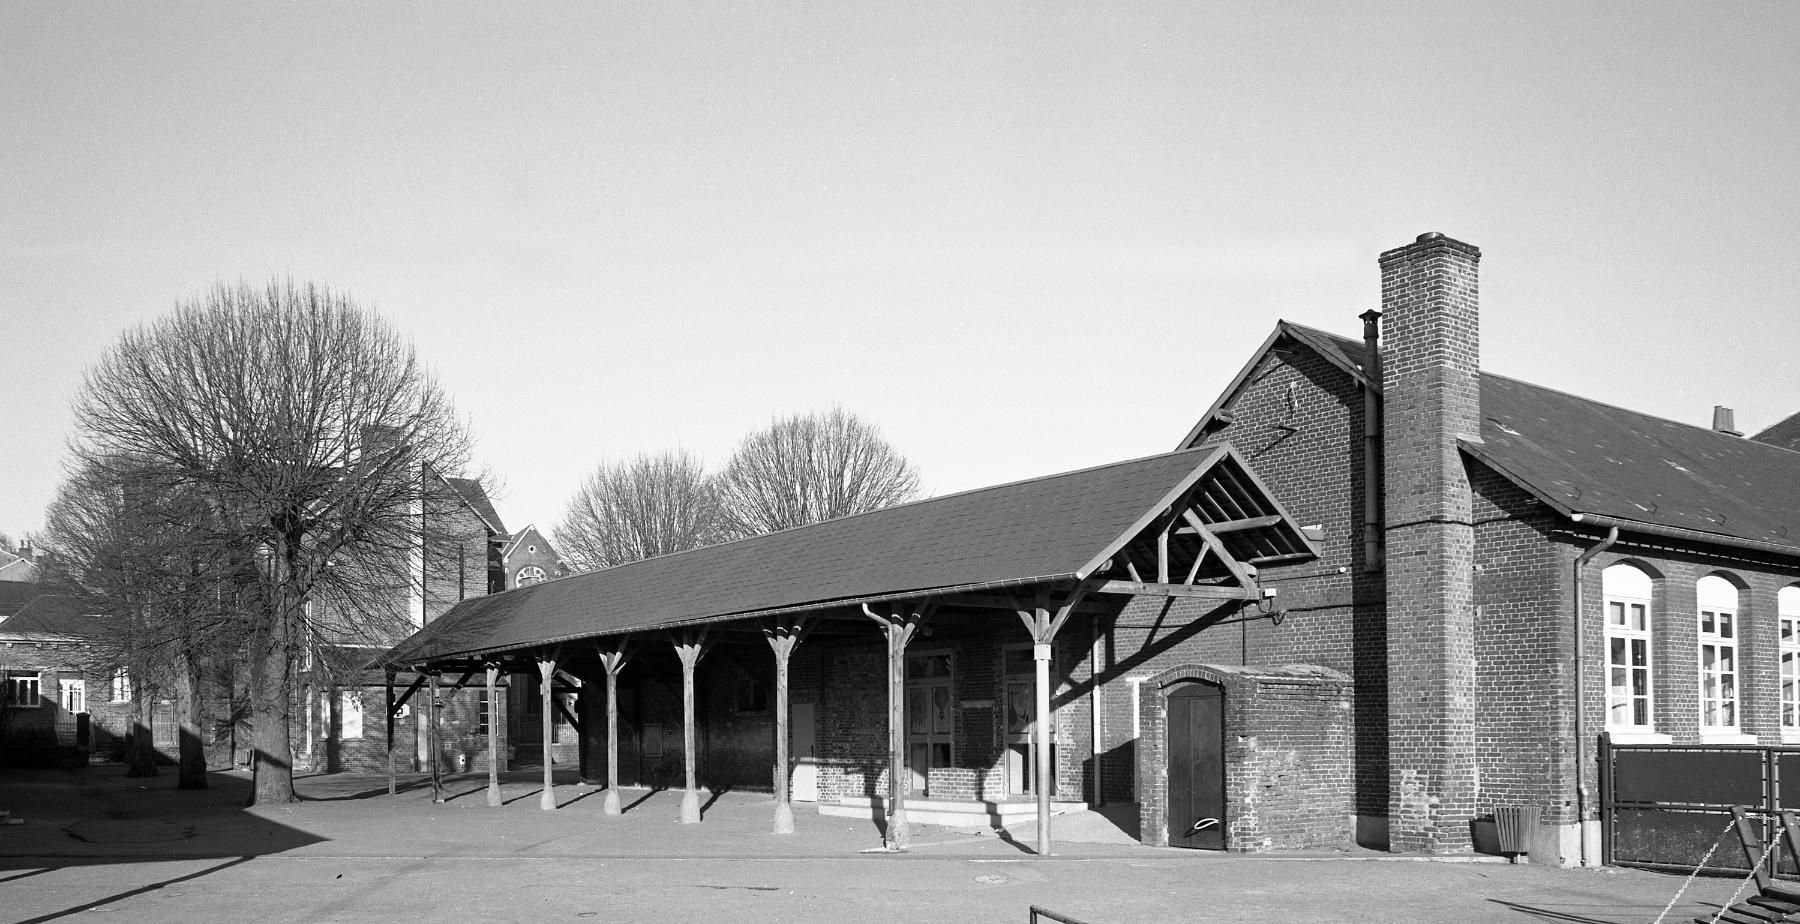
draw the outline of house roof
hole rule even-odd
[[[1701,534],[1695,537],[1732,545],[1774,546],[1800,556],[1800,452],[1644,414],[1491,373],[1481,373],[1482,443],[1464,443],[1464,450],[1565,515],[1601,516]],[[1268,351],[1286,343],[1302,343],[1364,383],[1367,350],[1363,342],[1284,321],[1190,434],[1190,441],[1201,437]],[[1788,432],[1800,440],[1800,414],[1757,436]]]
[[[94,637],[105,629],[96,618],[84,612],[76,600],[68,596],[41,592],[38,584],[20,584],[28,593],[9,588],[0,591],[0,637],[67,640]]]
[[[1754,440],[1792,450],[1800,451],[1800,411],[1752,436]]]
[[[507,532],[483,486],[479,480],[466,478],[446,476],[444,479],[482,520],[489,529],[497,536],[506,536]]]
[[[37,573],[37,566],[33,561],[12,555],[11,560],[0,560],[0,583],[14,583],[35,581]]]
[[[529,536],[535,535],[553,555],[555,554],[546,537],[533,524],[529,524],[512,535],[502,548],[502,557],[510,557],[513,551]]]
[[[1233,448],[1222,446],[1156,456],[915,502],[748,539],[668,555],[464,601],[393,649],[383,661],[398,667],[585,638],[983,588],[1038,585],[1090,576],[1174,502],[1211,491],[1214,482],[1235,496],[1260,495],[1254,510],[1274,511],[1279,523],[1266,530],[1221,534],[1231,554],[1247,561],[1269,554],[1311,555],[1314,547],[1256,481]]]

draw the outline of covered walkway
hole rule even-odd
[[[858,685],[886,687],[885,847],[898,851],[910,846],[906,798],[921,765],[938,759],[909,736],[952,707],[948,697],[908,696],[908,646],[924,633],[988,632],[995,613],[1019,621],[1034,672],[1028,789],[1037,796],[1036,850],[1050,853],[1053,768],[1051,716],[1053,642],[1074,615],[1111,613],[1132,596],[1198,599],[1248,610],[1272,605],[1274,593],[1256,582],[1259,567],[1316,557],[1315,541],[1284,511],[1231,446],[1221,446],[1156,456],[942,497],[467,600],[387,653],[385,668],[420,672],[421,680],[397,701],[428,685],[435,704],[440,676],[460,674],[459,686],[485,673],[490,714],[497,714],[496,681],[501,671],[536,670],[544,742],[559,715],[586,737],[582,723],[555,694],[581,677],[605,678],[606,726],[605,813],[619,814],[619,677],[633,665],[680,667],[684,778],[679,820],[693,824],[702,818],[696,774],[696,667],[715,652],[746,666],[765,644],[774,727],[774,831],[792,834],[789,669],[794,650],[808,639],[874,637],[885,643],[886,677],[862,676]],[[545,810],[558,805],[548,760],[540,798]],[[498,775],[490,770],[488,803],[500,803]],[[974,700],[957,708],[1012,708]],[[490,753],[498,750],[493,721],[488,723]]]

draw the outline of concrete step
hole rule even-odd
[[[922,798],[907,798],[905,802],[906,817],[910,823],[970,828],[983,827],[999,829],[1034,822],[1038,814],[1038,803],[1029,799],[994,801],[978,800],[946,800]],[[836,803],[818,803],[818,813],[827,816],[878,819],[886,816],[886,798],[859,796],[844,798]],[[1052,802],[1051,810],[1052,816],[1086,811],[1086,802]]]

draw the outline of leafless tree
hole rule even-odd
[[[201,675],[206,663],[235,656],[243,644],[235,603],[238,569],[218,539],[208,506],[193,491],[169,488],[168,479],[120,461],[103,466],[82,466],[64,481],[46,514],[47,537],[57,554],[47,559],[44,575],[45,592],[70,599],[83,619],[87,671],[123,671],[130,680],[135,711],[127,752],[130,776],[157,776],[152,709],[163,691],[174,694],[179,727],[178,789],[207,789],[207,761],[201,732],[203,715]]]
[[[411,630],[414,604],[430,581],[432,562],[460,564],[469,536],[440,534],[424,511],[451,501],[452,488],[440,474],[461,471],[468,461],[468,438],[447,397],[411,346],[373,313],[322,287],[279,280],[261,288],[222,285],[152,322],[128,331],[87,375],[76,405],[77,433],[71,448],[82,465],[105,469],[127,459],[147,491],[192,496],[205,506],[211,540],[239,571],[235,596],[246,634],[255,777],[253,803],[294,802],[289,725],[296,667],[306,649],[391,642]]]
[[[919,491],[918,473],[906,459],[881,436],[877,427],[836,406],[825,412],[776,419],[768,428],[746,436],[719,476],[717,486],[726,535],[738,538],[781,530],[885,507],[912,499]]]
[[[694,548],[717,540],[719,533],[718,505],[711,485],[700,460],[685,451],[679,450],[599,465],[586,479],[568,503],[562,522],[554,531],[556,544],[565,561],[576,571],[594,570]]]

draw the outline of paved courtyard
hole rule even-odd
[[[118,765],[97,765],[78,771],[0,771],[0,807],[26,822],[0,828],[0,921],[23,924],[112,914],[137,922],[636,921],[794,922],[873,920],[895,922],[1025,921],[1034,903],[1093,924],[1178,921],[1434,922],[1651,922],[1683,884],[1683,877],[1630,870],[1559,870],[1503,863],[1420,861],[1369,853],[1245,856],[1140,847],[1098,814],[1060,818],[1054,856],[1037,858],[1027,847],[1032,837],[915,826],[911,852],[885,855],[873,820],[831,818],[797,805],[797,835],[773,836],[768,794],[727,792],[708,796],[702,824],[679,825],[679,791],[624,790],[625,815],[605,817],[599,789],[558,783],[556,812],[539,808],[540,775],[517,772],[505,778],[502,807],[486,805],[484,776],[452,777],[444,804],[432,804],[429,782],[412,775],[389,797],[384,776],[313,776],[300,780],[303,804],[244,810],[249,781],[242,773],[215,774],[208,792],[175,792],[173,771],[151,780],[128,780]],[[1665,920],[1682,921],[1717,910],[1739,883],[1705,877],[1695,880]]]

